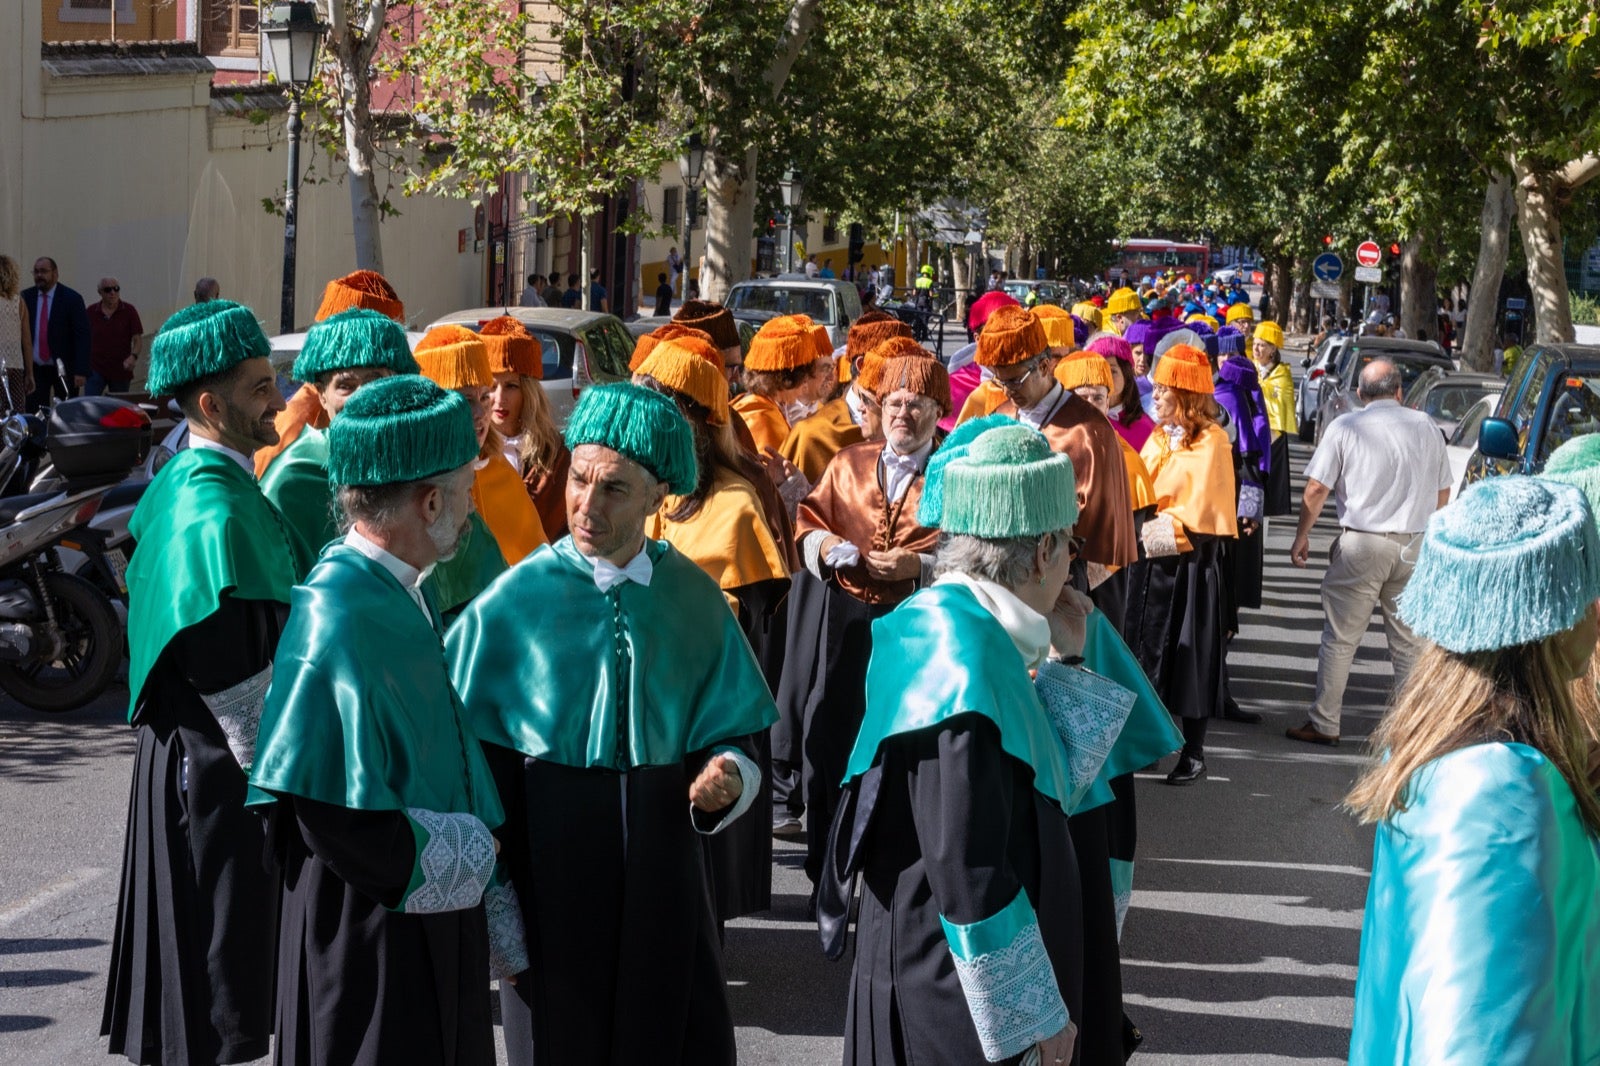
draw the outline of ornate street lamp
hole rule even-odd
[[[790,167],[785,170],[779,182],[779,188],[786,215],[786,245],[785,256],[786,272],[790,273],[794,272],[794,243],[793,239],[795,211],[803,201],[803,179],[799,172]]]
[[[699,187],[705,154],[704,140],[699,133],[692,133],[684,143],[678,161],[685,188],[684,203],[684,234],[683,295],[686,299],[692,263],[692,229],[689,209],[691,193]]]
[[[285,87],[288,97],[288,171],[284,215],[285,220],[280,333],[291,333],[294,329],[298,181],[299,177],[299,146],[302,127],[300,104],[303,91],[313,81],[318,69],[318,52],[328,27],[317,20],[315,4],[310,2],[275,3],[264,15],[260,33],[266,42],[269,67],[276,80]]]

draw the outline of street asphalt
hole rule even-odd
[[[1363,744],[1386,698],[1390,672],[1379,625],[1371,627],[1352,674],[1340,749],[1313,747],[1284,738],[1283,730],[1304,721],[1313,686],[1321,619],[1317,585],[1334,528],[1331,505],[1313,540],[1313,567],[1297,570],[1287,560],[1293,518],[1270,522],[1263,610],[1248,612],[1229,658],[1234,691],[1243,706],[1266,715],[1261,726],[1214,722],[1208,745],[1209,777],[1189,788],[1170,788],[1157,772],[1139,775],[1140,835],[1134,897],[1122,944],[1126,1010],[1147,1035],[1135,1063],[1328,1066],[1345,1060],[1372,834],[1338,807],[1363,761]],[[93,1063],[105,1055],[97,1033],[116,902],[133,739],[125,724],[126,691],[118,686],[88,709],[49,717],[0,698],[0,1066]],[[776,1066],[838,1062],[849,964],[824,961],[805,909],[808,888],[796,847],[779,843],[773,912],[729,926],[725,964],[743,1064]],[[1292,445],[1297,484],[1310,448]]]

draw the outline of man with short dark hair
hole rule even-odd
[[[658,276],[658,285],[655,292],[655,303],[652,316],[663,317],[670,316],[674,292],[665,272],[660,272]]]
[[[574,309],[581,308],[582,302],[582,290],[578,287],[579,277],[576,273],[568,273],[566,280],[567,287],[562,296],[561,307],[568,309]]]
[[[194,302],[198,304],[221,298],[220,283],[213,277],[202,277],[196,283],[193,292]]]
[[[40,257],[33,265],[34,285],[22,291],[20,296],[29,316],[29,328],[33,343],[31,357],[34,388],[27,398],[27,410],[35,411],[54,398],[64,399],[76,395],[85,382],[89,371],[90,326],[84,301],[79,292],[59,283],[57,262],[51,257]]]
[[[522,293],[520,300],[520,306],[527,307],[542,307],[547,306],[543,296],[545,285],[545,280],[542,274],[530,274],[527,279],[527,284]]]
[[[88,315],[90,327],[90,373],[84,390],[86,395],[100,395],[106,392],[127,392],[131,384],[137,344],[142,335],[143,328],[137,309],[120,298],[121,284],[114,276],[100,279],[98,287],[100,301],[93,306]]]
[[[1293,564],[1304,569],[1309,558],[1309,533],[1330,494],[1335,494],[1341,531],[1332,546],[1320,593],[1326,618],[1319,650],[1316,690],[1308,722],[1286,731],[1291,739],[1332,746],[1339,744],[1342,704],[1350,666],[1376,606],[1381,609],[1397,687],[1404,681],[1422,645],[1398,615],[1398,599],[1413,571],[1417,547],[1430,515],[1448,501],[1451,479],[1443,438],[1428,414],[1402,406],[1402,374],[1391,360],[1378,358],[1360,370],[1357,393],[1365,406],[1330,423],[1305,470],[1306,480],[1298,528],[1290,553]]]
[[[203,1064],[241,1062],[267,1055],[272,1030],[277,893],[266,865],[262,819],[244,806],[259,721],[294,578],[293,557],[280,515],[256,487],[251,452],[278,439],[273,416],[285,408],[268,355],[270,345],[249,308],[221,300],[188,306],[167,320],[153,342],[148,386],[155,395],[175,395],[190,423],[190,445],[161,468],[129,522],[138,544],[128,567],[130,720],[137,739],[120,893],[102,1027],[111,1051],[141,1063]]]
[[[589,293],[590,301],[589,310],[603,312],[609,312],[608,290],[600,283],[600,272],[597,268],[591,270],[589,275],[590,289]]]

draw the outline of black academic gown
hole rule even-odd
[[[1064,813],[1034,789],[1031,768],[1002,751],[998,728],[986,717],[967,713],[946,720],[937,727],[891,737],[882,744],[880,762],[852,785],[854,809],[850,848],[837,836],[832,843],[825,883],[836,883],[840,866],[860,870],[860,906],[843,1056],[846,1066],[913,1064],[917,1066],[968,1066],[985,1061],[940,918],[964,925],[999,912],[1023,889],[1034,909],[1061,995],[1073,1021],[1084,1017],[1083,929],[1078,862]],[[839,852],[855,849],[853,863]]]
[[[278,948],[280,960],[275,1063],[284,1066],[379,1066],[407,1062],[460,1066],[492,1066],[495,1058],[490,1012],[488,934],[483,906],[432,914],[395,913],[414,872],[416,846],[406,815],[398,811],[359,811],[283,794],[271,809],[271,839],[283,869],[284,893]]]
[[[521,899],[531,968],[514,988],[501,983],[502,1017],[509,1064],[548,1066],[733,1066],[736,1056],[701,832],[713,828],[723,815],[689,811],[688,788],[710,757],[711,749],[689,753],[681,763],[632,769],[625,774],[603,769],[570,767],[488,743],[484,745],[507,816],[497,834],[505,845],[500,856]],[[758,751],[753,736],[726,741],[754,759]]]
[[[244,807],[247,779],[201,693],[219,693],[261,675],[271,664],[287,611],[286,604],[223,598],[217,612],[173,637],[149,674],[133,716],[137,739],[120,891],[101,1034],[109,1037],[109,1051],[138,1063],[197,1064],[246,1062],[267,1054],[272,1026],[278,898],[277,877],[266,861],[263,817]]]
[[[1190,719],[1221,717],[1226,703],[1226,671],[1227,576],[1224,563],[1224,549],[1227,537],[1187,532],[1193,550],[1169,556],[1143,558],[1132,568],[1128,609],[1123,634],[1168,710],[1178,717]]]

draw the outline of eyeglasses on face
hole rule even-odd
[[[993,379],[995,384],[1008,394],[1012,394],[1023,389],[1027,382],[1031,380],[1033,376],[1041,371],[1044,357],[1044,352],[1028,361],[1028,370],[1016,378],[1004,379],[996,375]]]
[[[930,399],[920,398],[908,401],[894,400],[886,402],[881,405],[883,412],[892,417],[908,414],[916,416],[926,415],[936,409],[936,404]]]
[[[120,293],[120,286],[107,286],[99,288],[99,292],[104,293]]]

